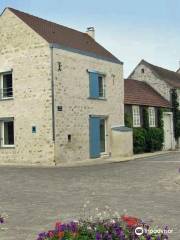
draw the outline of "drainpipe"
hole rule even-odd
[[[53,135],[52,133],[53,142],[55,142],[55,102],[54,104],[55,96],[54,98],[55,94],[54,78],[54,63],[53,56],[54,58],[53,44],[50,44],[51,56],[51,81],[52,97],[52,129]]]

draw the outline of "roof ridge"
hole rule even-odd
[[[59,24],[59,23],[48,20],[44,18],[39,17],[35,15],[22,11],[11,7],[7,7],[7,9],[8,9],[14,12],[14,11],[17,12],[25,14],[30,16],[31,17],[36,18],[40,20],[42,20],[49,23],[54,24],[61,27],[66,28],[70,30],[78,32],[82,34],[86,34],[87,33],[71,28],[64,25]],[[90,37],[88,34],[86,35]],[[93,40],[95,41],[94,38]]]
[[[153,66],[151,67],[156,67],[161,69],[164,70],[174,73],[178,73],[177,72],[163,67],[155,65],[151,63],[150,63],[143,59],[142,62],[145,62],[147,64]]]
[[[94,39],[86,33],[72,28],[67,27],[51,21],[35,16],[25,12],[20,11],[16,9],[9,7],[7,8],[20,19],[24,22],[38,34],[43,38],[49,43],[51,44],[55,44],[60,47],[64,48],[65,47],[70,50],[74,51],[78,50],[80,54],[84,54],[92,57],[99,58],[103,60],[112,62],[120,64],[124,64],[109,51]]]

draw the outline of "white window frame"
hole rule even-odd
[[[155,107],[150,107],[148,108],[149,122],[149,127],[156,127],[156,116]]]
[[[0,100],[4,100],[13,99],[14,95],[13,97],[13,74],[12,77],[12,96],[8,97],[3,97],[4,93],[3,95],[4,88],[3,83],[4,83],[3,79],[4,75],[12,74],[12,72],[7,71],[9,72],[4,72],[0,73]]]
[[[133,120],[133,127],[141,127],[141,122],[140,111],[140,107],[136,105],[134,105],[132,106]]]
[[[1,140],[1,148],[14,148],[15,147],[15,143],[13,144],[9,145],[10,144],[5,144],[4,141],[4,123],[7,122],[13,121],[14,124],[14,119],[13,118],[11,119],[6,119],[0,120],[0,126]],[[14,141],[15,142],[15,139]]]

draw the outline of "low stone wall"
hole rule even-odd
[[[112,153],[111,151],[112,157],[125,157],[132,156],[133,154],[133,134],[132,129],[125,127],[114,127],[116,128],[112,128],[111,137],[111,141],[112,147],[111,145]]]

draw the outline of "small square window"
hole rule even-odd
[[[62,106],[58,106],[57,109],[58,111],[62,111],[63,109],[63,107]]]
[[[143,67],[141,70],[141,73],[144,73],[145,71]]]
[[[71,134],[68,134],[68,142],[71,142],[72,136],[71,138]]]
[[[1,89],[0,88],[1,92],[0,90],[1,99],[5,99],[12,98],[13,96],[13,86],[12,73],[10,72],[6,73],[4,73],[0,75],[0,81]]]
[[[36,133],[36,126],[32,126],[32,133]]]

